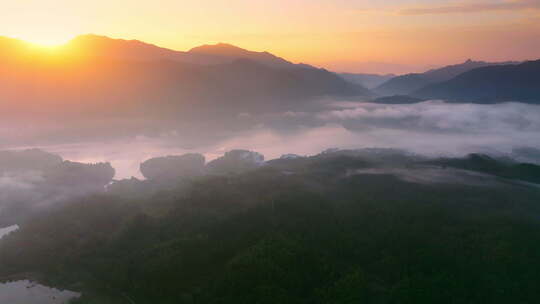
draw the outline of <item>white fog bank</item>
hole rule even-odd
[[[452,104],[436,101],[427,101],[422,103],[406,105],[387,105],[368,103],[334,103],[330,109],[316,112],[289,112],[257,116],[244,113],[237,120],[249,119],[255,123],[250,127],[208,144],[190,149],[185,148],[193,145],[177,136],[168,134],[156,137],[135,136],[115,141],[42,146],[42,149],[59,154],[66,159],[83,162],[111,162],[118,172],[115,178],[140,177],[139,163],[153,157],[198,152],[206,155],[208,161],[213,159],[232,149],[246,149],[263,153],[268,160],[284,154],[291,153],[303,155],[312,155],[329,148],[339,148],[348,149],[372,147],[405,149],[417,153],[428,155],[458,156],[475,152],[507,155],[520,148],[540,149],[540,106],[518,103],[506,103],[486,105],[472,104]],[[533,157],[526,161],[540,162],[540,158]]]

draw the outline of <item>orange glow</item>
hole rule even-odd
[[[491,61],[536,59],[540,45],[540,5],[528,0],[501,0],[494,4],[483,0],[486,4],[479,5],[478,1],[428,0],[409,1],[397,0],[382,1],[350,0],[286,0],[264,1],[242,0],[215,0],[211,1],[189,0],[161,0],[158,5],[151,1],[105,0],[84,1],[58,0],[52,1],[27,0],[23,1],[2,1],[0,10],[7,12],[0,20],[0,36],[16,37],[44,47],[60,46],[79,34],[92,33],[117,38],[136,39],[176,50],[187,50],[198,45],[224,42],[255,51],[267,51],[286,59],[343,71],[362,72],[377,72],[377,68],[368,71],[362,63],[388,63],[404,66],[395,72],[404,72],[427,66],[454,63],[470,58]]]
[[[64,45],[70,41],[74,37],[71,35],[65,35],[53,33],[49,35],[37,35],[35,36],[29,35],[14,37],[27,42],[32,45],[39,48],[47,49],[51,49],[58,48]]]

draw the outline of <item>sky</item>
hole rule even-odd
[[[477,60],[495,61],[540,59],[540,0],[395,0],[379,1],[357,0],[164,0],[157,1],[109,0],[20,0],[14,1],[0,0],[0,35],[22,39],[39,44],[52,45],[63,43],[77,35],[91,33],[117,38],[136,39],[177,50],[187,50],[198,45],[225,42],[256,51],[268,51],[292,61],[307,63],[339,71],[356,72],[401,73],[419,71],[432,67],[465,61],[470,58]]]

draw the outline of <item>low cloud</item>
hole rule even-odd
[[[342,122],[350,129],[358,131],[380,128],[408,130],[413,130],[428,133],[463,133],[467,134],[496,133],[501,134],[519,132],[540,132],[540,107],[521,103],[506,103],[491,105],[467,104],[452,104],[439,101],[428,101],[422,103],[407,105],[384,105],[367,103],[351,108],[330,111],[317,114],[318,119],[330,122]]]
[[[405,149],[419,154],[432,155],[461,156],[468,153],[492,153],[518,156],[525,161],[540,162],[537,151],[540,147],[540,106],[518,103],[505,103],[485,105],[475,104],[454,104],[435,101],[404,105],[389,105],[341,101],[337,102],[326,101],[324,106],[312,111],[287,112],[259,115],[250,112],[236,118],[245,126],[220,137],[206,140],[203,133],[195,144],[182,135],[183,129],[156,137],[139,136],[122,140],[73,144],[49,145],[42,148],[71,160],[87,163],[110,162],[117,172],[116,178],[140,177],[139,164],[148,158],[189,153],[202,153],[210,161],[233,149],[242,149],[260,152],[269,160],[285,154],[313,155],[329,148],[353,149],[375,147]]]

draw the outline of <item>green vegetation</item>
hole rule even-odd
[[[150,197],[98,195],[48,212],[21,226],[19,231],[8,236],[0,244],[0,276],[25,272],[42,273],[50,285],[83,291],[84,297],[73,302],[78,304],[139,303],[163,304],[174,303],[297,303],[301,304],[382,303],[536,303],[540,297],[540,222],[540,189],[525,184],[500,182],[495,176],[489,185],[473,186],[462,183],[410,183],[388,174],[351,174],[354,170],[381,166],[380,162],[346,153],[333,153],[315,157],[272,161],[265,167],[234,175],[197,177],[190,185],[156,192]],[[403,156],[391,166],[410,167],[414,159]]]
[[[435,164],[485,173],[505,178],[514,179],[536,183],[540,183],[540,166],[526,163],[517,163],[511,159],[503,159],[499,160],[483,154],[471,154],[464,158],[454,158],[440,159],[429,162]]]

